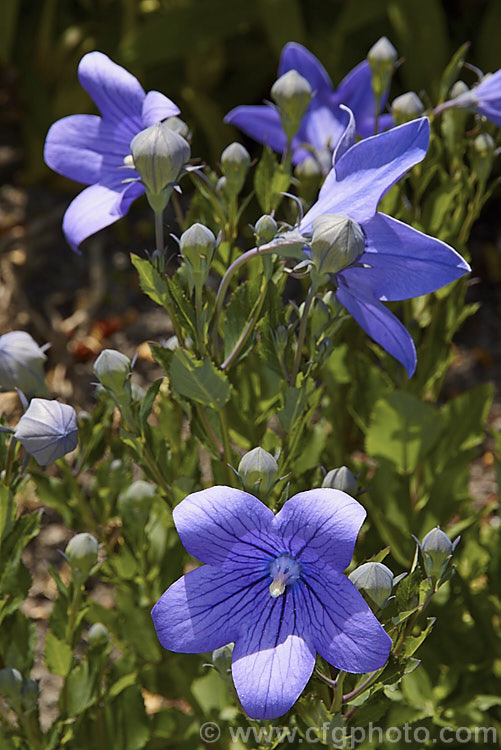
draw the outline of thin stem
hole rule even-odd
[[[195,284],[195,306],[196,326],[198,341],[198,346],[200,354],[203,354],[204,348],[204,343],[202,325],[202,313],[203,307],[202,292],[202,288],[199,284]]]
[[[310,310],[313,300],[317,290],[316,286],[312,284],[309,289],[304,305],[303,313],[301,317],[300,326],[294,363],[291,378],[291,386],[295,386],[300,367],[301,359],[306,335],[307,323]]]
[[[352,691],[344,695],[342,699],[343,703],[348,702],[362,693],[363,693],[366,688],[370,686],[375,679],[380,675],[386,666],[370,674],[359,686]]]
[[[255,247],[247,251],[237,258],[227,269],[221,281],[216,295],[214,316],[213,325],[213,337],[215,342],[217,335],[217,330],[220,312],[224,299],[227,290],[232,277],[239,267],[249,260],[257,256],[260,252],[259,248]]]
[[[344,680],[346,676],[347,672],[340,670],[334,685],[334,692],[333,701],[331,707],[331,713],[336,714],[340,712],[341,710],[343,699],[343,691],[342,691]]]
[[[266,294],[266,283],[263,283],[257,303],[253,314],[251,314],[250,318],[243,330],[234,348],[226,360],[222,363],[221,368],[223,371],[229,367],[236,359],[249,337],[253,329],[258,318],[264,302]]]
[[[230,486],[233,486],[234,477],[230,466],[231,460],[231,450],[228,425],[224,408],[219,409],[219,416],[223,440],[224,456],[228,479]]]
[[[155,223],[155,240],[156,248],[158,252],[163,252],[164,248],[164,238],[163,215],[163,211],[154,211]]]

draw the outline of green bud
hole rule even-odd
[[[357,589],[365,594],[375,606],[378,609],[382,609],[390,596],[393,588],[393,574],[391,570],[381,562],[367,562],[354,570],[349,576],[349,580],[355,585]]]
[[[36,709],[38,705],[38,701],[40,693],[39,682],[30,678],[23,682],[21,690],[21,698],[24,709],[28,712]]]
[[[254,228],[254,232],[256,237],[256,243],[258,247],[273,240],[277,233],[277,224],[275,220],[271,215],[265,214],[258,219]]]
[[[86,580],[91,570],[96,563],[98,558],[98,543],[96,539],[88,533],[78,533],[68,543],[65,550],[65,554],[72,569],[72,573],[77,581],[82,582]]]
[[[125,491],[120,494],[117,504],[120,513],[124,519],[128,524],[132,523],[136,525],[144,526],[149,517],[152,501],[156,494],[156,490],[155,486],[143,480],[137,480],[130,485]]]
[[[295,70],[291,69],[279,78],[273,85],[271,92],[271,96],[273,100],[278,106],[280,110],[281,121],[283,129],[288,139],[291,141],[298,131],[303,117],[312,98],[312,91],[309,82]]]
[[[456,545],[459,539],[453,544],[447,535],[438,526],[426,534],[421,545],[424,566],[426,575],[431,578],[439,579],[443,576]]]
[[[450,98],[452,99],[462,95],[469,91],[469,88],[465,82],[461,80],[459,80],[454,83],[449,93]]]
[[[372,46],[368,53],[367,58],[371,68],[372,74],[372,87],[378,104],[383,94],[389,86],[396,62],[398,57],[398,53],[387,37],[383,36]]]
[[[347,466],[342,466],[332,470],[327,473],[322,483],[322,487],[330,488],[340,490],[356,497],[358,490],[358,484],[357,480]]]
[[[224,191],[231,195],[238,195],[243,187],[250,164],[250,156],[244,146],[237,142],[234,142],[224,149],[221,156],[221,167],[225,178]]]
[[[107,644],[109,640],[109,632],[105,625],[99,622],[92,625],[89,630],[87,637],[88,645],[93,648],[101,647]]]
[[[494,140],[488,133],[481,133],[472,140],[470,151],[470,160],[473,171],[481,183],[487,180],[491,171],[496,152],[496,145]]]
[[[320,160],[312,156],[308,156],[295,167],[294,173],[299,182],[298,189],[300,196],[304,198],[308,203],[312,203],[315,199],[318,193],[323,176],[322,164]],[[329,151],[329,165],[328,170],[332,163],[332,155]]]
[[[232,655],[234,647],[234,643],[230,643],[212,652],[212,662],[214,666],[222,676],[226,676],[229,670],[231,670],[232,659]]]
[[[480,156],[485,159],[492,159],[493,156],[496,149],[495,141],[489,134],[485,133],[481,133],[475,137],[472,144],[474,151]]]
[[[411,91],[403,94],[394,99],[391,106],[392,115],[396,125],[399,125],[417,118],[423,114],[424,110],[424,105],[416,93]]]
[[[265,497],[272,489],[279,477],[278,466],[276,461],[272,455],[260,447],[257,447],[246,453],[242,458],[238,468],[238,472],[246,489],[251,492],[256,493],[261,497]]]
[[[207,227],[199,223],[195,223],[181,235],[180,242],[180,251],[183,257],[188,264],[189,268],[189,274],[194,285],[203,286],[207,279],[210,265],[213,259],[216,246],[216,239],[212,231]]]
[[[23,679],[21,674],[17,669],[11,668],[4,668],[0,670],[0,696],[3,698],[16,710],[20,707]]]
[[[99,355],[95,361],[93,369],[101,384],[107,388],[113,393],[122,394],[128,383],[128,377],[130,373],[131,361],[127,356],[115,350],[109,349],[104,349]]]
[[[362,229],[357,223],[344,214],[325,214],[313,220],[313,231],[311,243],[311,258],[315,267],[319,274],[334,274],[350,265],[364,252],[365,238]]]
[[[137,134],[133,139],[130,146],[134,165],[146,190],[148,201],[155,212],[162,212],[169,199],[173,185],[177,183],[186,163],[190,157],[190,147],[186,140],[172,129],[164,122],[159,122]]]

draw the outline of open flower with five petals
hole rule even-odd
[[[365,60],[350,71],[335,91],[327,72],[318,59],[301,44],[291,42],[286,44],[281,54],[278,75],[281,76],[290,70],[296,70],[310,85],[314,95],[297,134],[292,141],[293,163],[299,163],[314,152],[321,156],[334,150],[346,127],[346,114],[340,107],[341,103],[348,106],[355,115],[357,133],[363,137],[375,133],[375,102],[372,86],[372,75],[369,63]],[[251,137],[280,153],[285,150],[287,141],[278,110],[272,105],[241,105],[226,114],[225,122],[234,125]],[[381,114],[378,119],[378,130],[385,130],[394,123],[390,114]],[[381,100],[381,108],[386,104],[386,94]]]
[[[95,51],[85,55],[79,64],[78,73],[81,85],[90,95],[101,112],[102,117],[86,114],[69,116],[59,120],[51,126],[46,138],[44,156],[46,163],[56,172],[89,186],[74,199],[66,211],[63,222],[63,230],[70,245],[76,250],[82,241],[99,230],[113,223],[126,214],[131,204],[145,190],[133,169],[123,170],[124,160],[130,153],[130,143],[137,134],[149,126],[179,113],[179,108],[160,92],[151,91],[147,94],[134,76],[100,52]]]
[[[187,653],[212,651],[233,641],[232,674],[235,687],[243,707],[250,717],[264,719],[275,718],[287,712],[300,695],[312,673],[317,652],[332,665],[347,672],[366,673],[382,667],[390,654],[391,640],[355,587],[343,573],[351,560],[358,531],[365,517],[365,510],[355,499],[336,489],[317,489],[299,493],[287,501],[277,515],[251,494],[228,487],[218,486],[189,495],[173,510],[174,521],[185,548],[205,564],[173,583],[153,608],[152,615],[159,640],[166,649]]]

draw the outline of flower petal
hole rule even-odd
[[[359,285],[355,288],[349,287],[344,279],[344,273],[340,273],[338,277],[340,284],[336,294],[339,301],[373,340],[394,357],[406,368],[410,378],[414,372],[416,365],[416,353],[414,343],[408,331],[396,317],[379,301],[373,296],[369,287]]]
[[[175,103],[158,91],[151,91],[147,93],[142,105],[142,119],[144,128],[148,127],[162,120],[179,114],[180,110]]]
[[[101,229],[113,223],[125,215],[132,201],[145,191],[140,183],[134,183],[120,192],[100,184],[91,185],[81,192],[70,204],[64,215],[63,224],[63,230],[68,242],[75,251],[82,241]],[[123,199],[126,192],[127,197]]]
[[[259,597],[252,612],[236,641],[233,653],[232,674],[236,690],[245,711],[251,718],[268,719],[279,717],[288,711],[300,695],[312,673],[315,661],[315,651],[304,637],[303,615],[299,613],[296,601],[296,586],[287,588],[284,594],[273,600],[266,590],[263,600]]]
[[[258,573],[235,567],[223,571],[215,566],[204,565],[188,573],[170,586],[155,605],[151,613],[158,637],[163,647],[170,650],[183,653],[197,653],[211,651],[236,640],[241,627],[241,621],[252,617],[256,607],[256,597],[266,595],[271,599],[268,590],[270,579],[268,571]]]
[[[189,495],[173,510],[173,518],[181,540],[188,552],[203,562],[212,564],[240,558],[253,562],[267,560],[272,556],[281,552],[275,548],[277,543],[270,531],[274,516],[273,512],[255,497],[243,491],[224,486],[216,486]]]
[[[428,119],[424,117],[404,124],[384,133],[370,137],[354,145],[342,156],[328,175],[320,192],[318,201],[305,216],[299,227],[300,231],[311,231],[312,223],[315,218],[325,213],[343,213],[359,223],[367,221],[373,216],[381,198],[393,184],[415,164],[424,158],[428,145],[430,128]]]
[[[92,98],[104,117],[110,120],[119,120],[134,117],[141,118],[143,102],[145,95],[144,89],[135,77],[104,54],[100,52],[95,51],[85,55],[80,62],[78,69],[79,80],[82,86]]]
[[[339,103],[343,103],[351,109],[355,117],[357,124],[357,132],[359,122],[371,117],[374,123],[375,101],[372,85],[372,73],[369,63],[365,60],[360,63],[351,70],[342,80],[336,92],[336,96]],[[386,92],[380,106],[383,107],[386,101],[387,94]],[[374,134],[374,128],[370,134]]]
[[[344,114],[345,120],[347,120],[344,125],[344,130],[338,141],[333,153],[332,162],[334,166],[339,159],[343,156],[345,152],[355,144],[356,140],[356,124],[354,116],[351,110],[346,105],[340,105],[340,109]]]
[[[337,668],[348,672],[363,673],[376,670],[384,665],[389,655],[392,643],[391,639],[380,624],[355,586],[343,575],[334,571],[324,570],[320,572],[310,571],[307,578],[299,588],[298,603],[309,619],[311,640],[316,650],[326,661]]]
[[[102,164],[105,147],[100,136],[101,117],[91,115],[73,115],[59,120],[52,125],[47,134],[44,150],[44,160],[51,169],[69,178],[85,184],[91,184],[98,181]]]
[[[299,493],[288,500],[275,518],[273,525],[274,532],[287,541],[289,553],[300,561],[321,562],[322,565],[327,564],[337,570],[342,571],[349,565],[358,533],[366,515],[365,509],[351,496],[341,491],[328,488],[320,488]]]
[[[355,288],[356,284],[360,283],[369,285],[375,297],[383,301],[403,300],[429,293],[448,284],[468,272],[471,268],[458,253],[445,243],[421,232],[393,218],[377,212],[374,217],[363,226],[366,237],[366,252],[359,258],[359,263],[369,265],[369,268],[351,267],[342,272],[342,276],[350,287]]]
[[[345,124],[346,116],[337,105],[331,106],[322,105],[314,106],[315,102],[313,102],[303,119],[303,122],[295,140],[303,141],[320,150],[328,148],[332,150],[342,136],[346,128]]]
[[[287,140],[282,128],[280,117],[277,111],[272,107],[268,105],[243,105],[235,108],[228,113],[224,118],[224,122],[235,126],[254,139],[269,146],[271,149],[280,153],[285,150],[287,144]]]
[[[357,119],[357,131],[363,139],[375,134],[375,119],[373,114],[369,117]],[[378,116],[377,132],[381,133],[394,127],[394,123],[392,115],[388,113],[383,113]]]
[[[278,72],[279,77],[288,71],[294,69],[310,83],[313,91],[320,94],[325,93],[330,93],[332,90],[332,82],[325,68],[315,56],[301,44],[294,42],[289,42],[283,49],[281,54]]]

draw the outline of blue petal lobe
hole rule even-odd
[[[338,141],[335,149],[334,149],[332,161],[334,166],[339,159],[343,156],[345,152],[355,144],[356,140],[356,125],[354,116],[351,110],[346,105],[340,105],[340,109],[344,112],[346,122],[344,126],[344,130]]]
[[[268,590],[256,601],[254,610],[243,624],[233,652],[232,673],[235,687],[243,707],[250,717],[260,719],[272,719],[282,715],[288,711],[300,695],[312,673],[315,661],[315,652],[304,632],[303,616],[297,605],[297,585],[287,587],[284,594],[274,599],[269,595]]]
[[[309,570],[299,590],[301,598],[299,604],[309,620],[310,633],[314,647],[325,660],[337,668],[351,673],[364,673],[376,670],[384,665],[389,655],[392,643],[391,639],[380,624],[355,586],[343,575],[334,571],[324,570],[320,572]]]
[[[180,111],[178,107],[173,102],[160,92],[156,91],[151,91],[147,93],[142,105],[142,121],[145,128],[169,117],[178,115]]]
[[[328,488],[320,488],[299,493],[288,500],[274,519],[273,529],[284,541],[287,546],[287,552],[300,561],[316,562],[320,565],[329,565],[341,572],[349,565],[358,533],[367,513],[360,503],[345,492]]]
[[[343,79],[339,85],[336,93],[339,103],[345,104],[353,111],[357,125],[357,132],[359,122],[371,117],[374,122],[375,106],[375,100],[372,85],[372,75],[370,66],[367,61],[363,61],[351,70]],[[382,101],[381,106],[384,106],[385,101]],[[374,133],[373,129],[371,135]],[[386,93],[384,99],[386,99]]]
[[[414,373],[416,365],[416,352],[413,340],[407,330],[402,324],[380,301],[373,297],[370,288],[358,285],[354,290],[343,279],[344,274],[337,274],[340,284],[336,294],[339,301],[373,340],[394,357],[406,368],[409,378]]]
[[[49,130],[46,138],[44,150],[44,159],[48,166],[58,173],[82,183],[91,184],[98,181],[102,164],[106,144],[103,144],[100,134],[101,118],[93,115],[73,115],[61,119],[54,123]]]
[[[236,559],[243,559],[252,562],[266,560],[281,551],[276,549],[277,541],[270,531],[274,516],[273,512],[255,497],[243,491],[224,486],[216,486],[189,495],[173,510],[173,518],[181,540],[188,552],[203,562],[213,564]]]
[[[256,598],[268,591],[270,580],[269,572],[245,566],[243,569],[235,566],[224,570],[208,564],[187,573],[169,587],[152,609],[152,616],[159,640],[163,647],[173,651],[185,653],[195,653],[211,651],[236,640],[240,630],[242,621],[253,618],[256,606]]]
[[[228,113],[224,119],[225,123],[233,125],[241,130],[249,136],[257,141],[268,145],[271,149],[280,153],[285,150],[288,141],[282,128],[280,117],[278,113],[273,107],[266,105],[243,105],[235,108]]]
[[[310,83],[313,91],[322,94],[332,92],[332,82],[325,68],[315,56],[301,44],[294,42],[287,43],[282,51],[279,65],[278,76],[281,76],[289,70],[294,69]]]
[[[319,194],[319,199],[305,216],[299,227],[300,231],[311,231],[312,222],[316,217],[326,213],[343,213],[359,223],[367,221],[373,216],[381,198],[393,184],[415,164],[424,158],[428,146],[430,125],[427,118],[421,118],[357,143],[345,152],[328,175]]]
[[[378,299],[388,301],[408,299],[429,293],[446,285],[468,272],[470,268],[464,259],[453,249],[445,243],[421,232],[391,217],[378,213],[363,226],[366,237],[366,251],[358,260],[368,268],[352,267],[343,271],[342,276],[350,288],[355,288],[357,284],[367,284]]]
[[[78,70],[79,79],[82,86],[92,98],[104,117],[110,120],[118,120],[132,116],[140,118],[142,113],[142,105],[145,94],[144,90],[136,78],[130,73],[102,53],[95,51],[85,55],[80,62]]]

